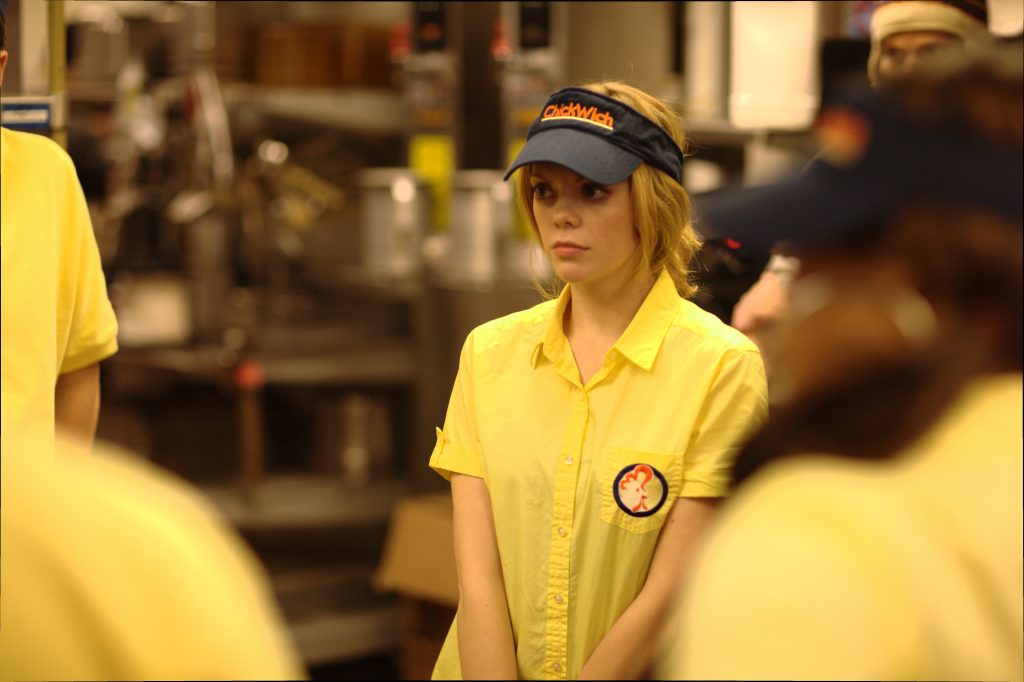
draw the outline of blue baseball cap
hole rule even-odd
[[[683,152],[671,137],[658,125],[631,107],[617,100],[583,88],[567,87],[552,94],[528,130],[526,143],[506,172],[506,181],[516,169],[531,163],[546,162],[559,164],[590,180],[603,184],[615,184],[628,178],[644,162],[682,183]]]
[[[801,173],[771,185],[714,192],[694,200],[695,229],[707,240],[728,239],[753,249],[767,249],[779,243],[808,247],[841,243],[871,229],[883,216],[905,204],[916,201],[988,209],[1020,221],[1024,212],[1024,166],[1021,147],[1009,148],[952,129],[909,118],[884,94],[862,87],[849,86],[823,109],[813,128],[821,149]]]

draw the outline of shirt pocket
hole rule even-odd
[[[639,535],[660,530],[674,501],[678,497],[682,478],[682,455],[655,453],[609,446],[600,475],[601,495],[601,520]]]

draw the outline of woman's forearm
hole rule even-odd
[[[680,585],[696,552],[700,539],[718,503],[717,499],[701,498],[677,498],[661,531],[645,584],[637,596],[600,641],[581,670],[579,679],[637,679],[647,670],[661,639],[660,635]]]
[[[579,679],[638,679],[651,663],[659,637],[660,627],[665,618],[669,600],[661,601],[641,593],[620,617],[602,639],[581,670]]]
[[[475,590],[476,594],[463,594],[460,598],[457,617],[458,642],[463,679],[517,679],[517,664],[510,620],[503,586],[499,583]]]
[[[457,617],[457,633],[463,679],[517,679],[516,653],[504,584],[503,574],[489,494],[483,479],[455,474],[451,479],[454,511],[454,541],[460,596]]]

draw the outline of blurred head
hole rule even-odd
[[[877,241],[840,249],[819,249],[801,252],[801,273],[790,292],[790,314],[780,323],[780,337],[775,358],[774,393],[779,402],[789,402],[827,392],[864,376],[959,348],[961,361],[975,373],[1020,370],[1021,348],[1022,232],[1002,216],[975,210],[948,210],[922,204],[907,208],[882,222]]]
[[[518,170],[515,182],[519,206],[542,242],[544,236],[538,226],[537,204],[531,177],[532,166],[541,164],[556,165],[572,171],[582,189],[581,181],[612,188],[620,182],[627,191],[632,226],[622,222],[623,229],[632,230],[638,252],[635,266],[656,275],[667,268],[682,296],[691,296],[696,288],[689,280],[689,263],[701,244],[690,223],[690,197],[681,185],[683,150],[686,144],[682,121],[669,105],[634,87],[616,81],[606,81],[561,90],[552,96],[531,128],[526,145],[509,169],[507,176]],[[550,258],[549,244],[544,244]]]
[[[717,230],[749,243],[781,243],[801,260],[801,274],[791,290],[789,318],[783,322],[774,378],[781,403],[825,392],[859,376],[942,353],[954,356],[970,373],[1021,370],[1022,215],[1022,84],[1020,65],[998,60],[977,60],[950,72],[925,74],[893,82],[878,95],[864,94],[827,106],[818,125],[822,140],[831,143],[799,178],[723,197],[698,207],[698,214]]]
[[[990,45],[991,37],[987,28],[987,15],[984,0],[889,0],[877,3],[871,22],[872,47],[868,65],[868,73],[871,83],[877,87],[890,79],[910,75],[933,57],[940,54],[963,59]]]
[[[5,10],[0,7],[0,86],[2,86],[4,73],[8,57],[8,53],[6,47],[6,27]]]

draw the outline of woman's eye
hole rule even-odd
[[[607,194],[607,188],[602,186],[590,183],[588,183],[583,185],[581,189],[582,195],[586,198],[597,198]]]
[[[540,198],[544,198],[550,194],[550,186],[546,183],[540,182],[532,185],[532,190],[534,197]]]

